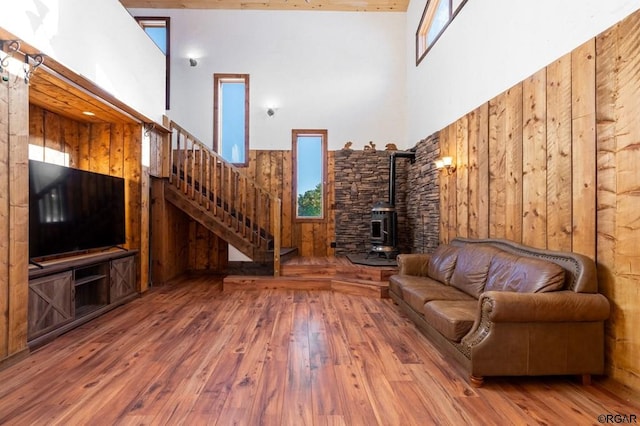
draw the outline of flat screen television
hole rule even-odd
[[[125,212],[124,179],[116,177],[30,160],[29,165],[29,255],[31,259],[120,245],[125,243]]]

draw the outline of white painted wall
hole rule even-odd
[[[95,83],[121,101],[153,120],[162,122],[164,106],[165,57],[117,0],[3,0],[0,12],[0,26],[59,62]]]
[[[405,13],[357,13],[282,11],[178,10],[130,9],[134,16],[171,16],[171,108],[169,116],[210,146],[213,136],[213,73],[250,73],[250,145],[252,149],[291,149],[291,130],[295,128],[328,129],[329,150],[340,149],[349,139],[360,149],[371,140],[381,147],[390,142],[401,144],[405,141],[406,117],[405,64]],[[277,107],[275,116],[268,118],[266,110],[271,103]],[[194,56],[198,61],[197,67],[190,67],[188,58]]]
[[[433,47],[419,66],[415,66],[415,33],[424,9],[425,0],[411,0],[407,14],[406,42],[408,102],[407,106],[408,140],[414,143],[453,122],[470,111],[562,56],[640,8],[639,0],[469,0],[460,13]]]

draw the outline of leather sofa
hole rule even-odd
[[[481,386],[486,376],[580,375],[586,385],[594,374],[602,374],[604,369],[604,322],[609,316],[610,308],[608,300],[598,292],[595,263],[587,257],[574,253],[540,250],[505,240],[489,239],[476,240],[456,238],[451,243],[439,246],[432,254],[398,254],[399,273],[390,277],[389,295],[414,322],[422,332],[444,352],[456,358],[469,373],[472,386]]]

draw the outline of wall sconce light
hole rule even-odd
[[[435,160],[435,165],[437,170],[446,171],[447,175],[450,175],[454,173],[456,169],[455,165],[453,165],[453,161],[452,157],[448,156]]]
[[[268,107],[267,111],[266,112],[269,117],[273,117],[275,114],[275,110],[277,110],[273,107]]]
[[[196,59],[194,58],[189,58],[189,63],[191,67],[193,67],[197,66],[198,63]]]

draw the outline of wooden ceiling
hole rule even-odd
[[[136,123],[135,119],[127,113],[107,103],[88,91],[70,81],[55,74],[44,70],[36,70],[30,80],[29,102],[48,110],[81,122],[106,123]]]
[[[148,8],[171,9],[234,9],[257,10],[305,10],[328,11],[357,11],[380,12],[403,12],[407,10],[409,0],[119,0],[127,8]]]

